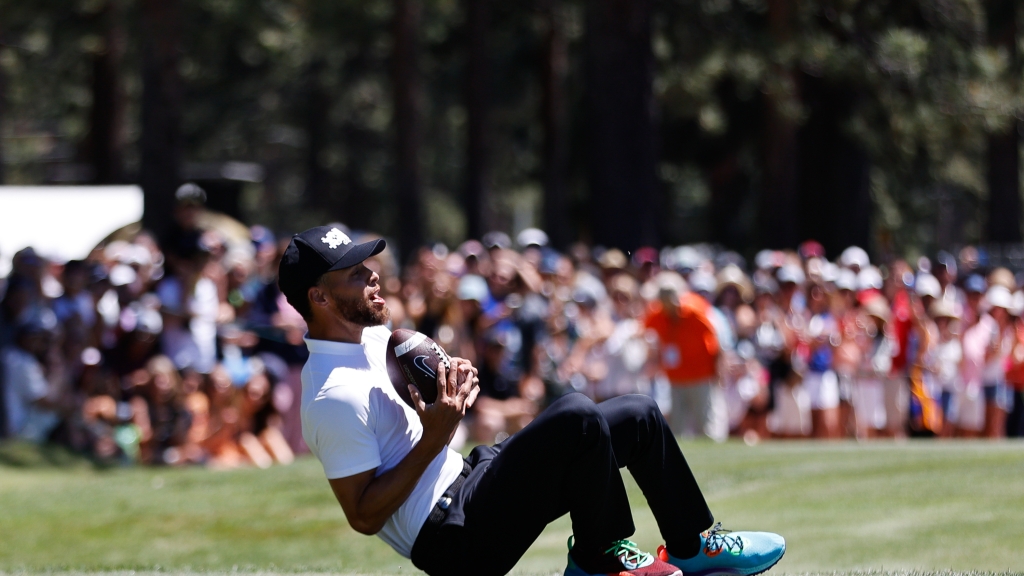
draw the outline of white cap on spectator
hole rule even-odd
[[[919,273],[915,281],[915,291],[917,295],[922,297],[927,296],[936,298],[940,298],[942,294],[942,289],[936,277],[929,273],[924,272]]]
[[[794,264],[787,264],[779,269],[777,273],[777,279],[780,284],[789,283],[800,285],[804,283],[806,279],[803,270],[798,266]]]
[[[109,274],[109,280],[112,286],[117,287],[124,286],[130,284],[136,280],[137,275],[134,269],[125,264],[116,264],[111,270]]]
[[[733,264],[729,264],[723,268],[718,274],[716,291],[721,292],[730,286],[735,287],[744,301],[749,302],[753,300],[754,294],[753,287],[750,280],[739,266]]]
[[[999,285],[994,285],[988,289],[985,295],[985,299],[989,308],[1002,308],[1009,311],[1013,308],[1014,301],[1013,294],[1005,286]]]
[[[104,249],[104,257],[111,261],[121,263],[128,263],[135,251],[134,245],[122,240],[116,240],[109,243]]]
[[[704,260],[700,253],[697,249],[691,246],[680,246],[673,251],[672,256],[671,267],[676,270],[694,270],[698,268]]]
[[[838,280],[840,268],[834,263],[828,261],[824,261],[821,272],[822,281],[827,282],[834,283]]]
[[[805,265],[807,276],[813,280],[825,283],[834,283],[838,275],[838,266],[820,257],[813,257],[808,259]]]
[[[766,270],[780,266],[780,259],[776,251],[766,249],[758,252],[755,257],[755,264],[758,269]]]
[[[1024,312],[1024,291],[1018,289],[1013,295],[1013,299],[1012,308],[1010,311],[1011,314],[1015,316],[1021,316]]]
[[[481,239],[481,243],[488,249],[498,248],[503,249],[509,248],[511,244],[511,241],[508,235],[500,231],[490,231],[492,232],[485,233]]]
[[[574,288],[582,288],[597,295],[597,300],[604,300],[607,296],[607,291],[604,284],[599,278],[588,272],[584,271],[579,271],[576,275],[574,283]]]
[[[689,280],[689,285],[692,290],[696,292],[709,293],[714,293],[717,287],[717,279],[711,274],[702,270],[697,270],[690,275]]]
[[[687,292],[687,284],[681,275],[673,271],[667,270],[658,273],[641,287],[641,295],[646,300],[655,300],[664,292],[670,292],[678,295]]]
[[[131,250],[128,255],[128,260],[124,263],[135,264],[142,266],[147,266],[153,263],[153,259],[152,254],[149,249],[141,245],[133,244]]]
[[[856,291],[858,286],[857,274],[847,268],[840,268],[835,282],[836,286],[839,290],[845,290]]]
[[[486,254],[486,249],[481,242],[473,239],[470,239],[460,244],[457,250],[464,258],[474,257],[478,258]]]
[[[483,304],[487,299],[489,292],[486,281],[483,277],[472,274],[461,277],[457,290],[457,297],[461,300],[474,300]]]
[[[858,246],[850,246],[841,253],[840,260],[840,264],[845,267],[851,268],[856,267],[860,269],[863,269],[870,265],[870,261],[867,252]]]
[[[959,319],[961,314],[959,310],[960,306],[952,300],[940,298],[935,300],[931,305],[928,311],[932,318],[944,318]]]
[[[620,270],[625,269],[628,265],[628,260],[625,255],[621,250],[614,248],[607,250],[598,258],[598,263],[601,268],[607,270]]]
[[[857,284],[858,290],[881,289],[883,285],[883,280],[879,270],[875,267],[870,265],[860,270],[857,276]]]
[[[180,203],[188,203],[200,205],[205,204],[207,197],[206,192],[198,185],[192,182],[188,182],[183,184],[176,189],[175,196],[176,200]]]
[[[547,234],[543,231],[537,228],[528,228],[521,231],[517,236],[516,240],[518,245],[523,248],[534,245],[536,246],[543,247],[547,246],[549,240]]]

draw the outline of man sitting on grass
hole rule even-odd
[[[376,534],[429,575],[487,575],[508,573],[550,522],[568,513],[573,525],[566,576],[601,574],[657,576],[752,575],[767,570],[781,559],[786,545],[779,535],[757,532],[725,532],[714,521],[700,490],[657,405],[647,396],[630,395],[595,404],[580,393],[560,398],[522,430],[496,446],[477,446],[466,460],[447,445],[478,392],[476,370],[468,361],[453,358],[451,371],[439,367],[437,401],[426,406],[415,387],[409,387],[416,409],[403,403],[389,380],[385,364],[389,311],[380,293],[379,278],[363,261],[385,249],[383,239],[356,245],[338,228],[317,227],[292,237],[279,269],[279,288],[307,321],[310,356],[302,372],[302,421],[305,440],[320,461],[350,525],[363,534]],[[627,538],[635,531],[620,468],[627,467],[644,493],[666,542],[656,556],[642,551]]]

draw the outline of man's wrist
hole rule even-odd
[[[444,439],[436,439],[424,434],[410,452],[410,456],[427,464],[428,464],[440,453],[445,449],[448,443],[441,441]]]

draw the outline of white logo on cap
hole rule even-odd
[[[322,242],[328,245],[331,249],[335,249],[340,245],[346,245],[351,243],[351,239],[343,232],[336,228],[332,228],[325,237],[321,238]]]

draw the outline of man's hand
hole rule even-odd
[[[438,389],[437,398],[433,404],[427,406],[415,386],[408,387],[413,403],[423,426],[423,434],[419,443],[430,448],[435,455],[449,443],[468,408],[475,399],[479,389],[476,383],[475,369],[470,365],[465,369],[467,362],[461,359],[454,359],[450,371],[442,362],[438,367],[437,383]],[[459,376],[461,372],[463,379],[463,385],[459,386]]]
[[[452,366],[457,370],[457,383],[460,390],[466,387],[470,388],[470,394],[467,398],[466,405],[467,409],[473,406],[479,392],[479,384],[478,371],[469,360],[457,357],[451,357]]]

